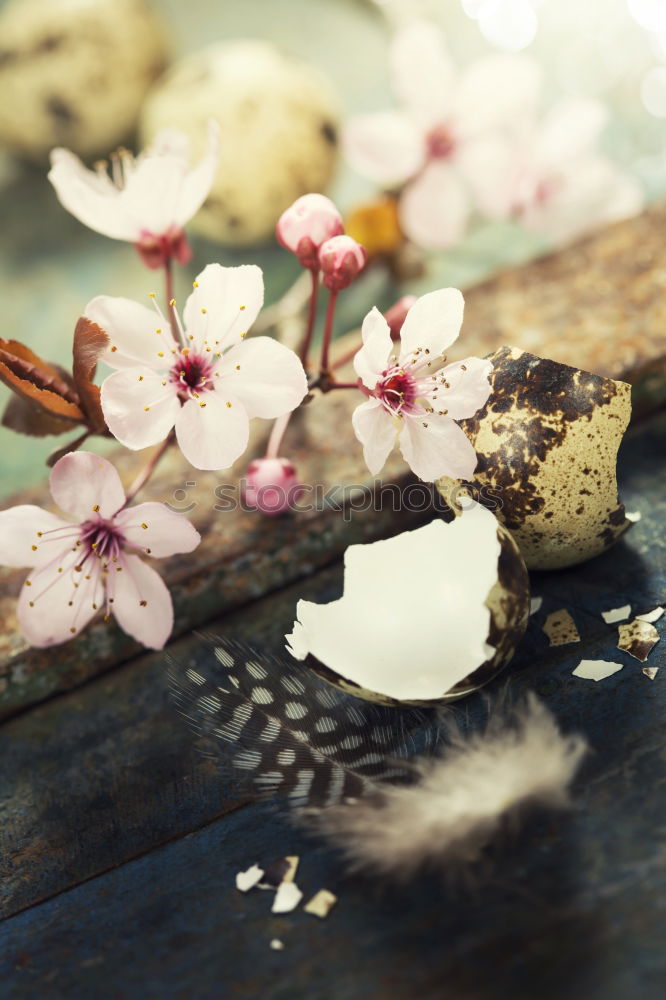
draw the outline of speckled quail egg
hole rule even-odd
[[[183,130],[192,138],[194,155],[202,155],[208,118],[215,118],[221,125],[221,154],[217,176],[205,205],[192,223],[192,229],[213,240],[233,245],[259,244],[272,236],[277,218],[299,195],[324,190],[330,181],[336,158],[338,113],[336,97],[327,81],[313,67],[283,54],[271,44],[260,41],[243,40],[217,43],[178,62],[151,93],[142,112],[143,141],[149,142],[161,128],[173,127]]]
[[[595,556],[611,546],[630,524],[617,494],[616,465],[618,447],[631,415],[630,385],[537,357],[513,347],[504,347],[489,356],[494,366],[491,378],[492,391],[487,404],[473,417],[459,422],[478,454],[478,464],[469,485],[471,495],[489,504],[516,539],[528,569],[552,569],[575,565]],[[460,485],[444,478],[436,484],[445,501]]]
[[[424,526],[385,540],[350,546],[345,553],[344,594],[339,600],[323,605],[300,600],[293,632],[287,637],[290,653],[310,666],[320,677],[356,696],[385,704],[434,704],[462,697],[488,682],[510,661],[526,627],[529,611],[528,573],[513,537],[486,508],[468,499],[450,523],[437,519]]]
[[[83,156],[105,154],[130,136],[136,124],[143,96],[165,66],[165,40],[158,18],[144,0],[13,0],[2,10],[0,20],[0,143],[22,157],[42,161],[54,146],[64,146]]]

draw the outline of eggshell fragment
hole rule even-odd
[[[650,680],[654,680],[659,670],[659,667],[650,667],[646,666],[642,668],[642,673],[647,676]]]
[[[328,916],[330,911],[337,901],[337,897],[325,888],[317,892],[303,908],[305,912],[315,915],[322,919]]]
[[[617,647],[642,662],[646,660],[652,650],[659,640],[659,634],[653,625],[643,620],[635,619],[631,622],[618,627],[619,638]]]
[[[487,403],[475,416],[460,422],[478,455],[478,464],[468,488],[480,502],[489,497],[498,517],[516,538],[528,569],[550,569],[571,566],[596,556],[613,544],[629,525],[618,497],[616,478],[617,450],[631,414],[630,385],[535,356],[516,348],[504,347],[489,355],[494,367],[490,377],[492,391]],[[448,478],[436,484],[446,500],[455,484]]]
[[[637,620],[652,623],[660,619],[664,613],[664,607],[659,606],[652,610],[652,611],[641,614],[635,616]]]
[[[293,911],[301,901],[303,894],[294,881],[290,882],[283,882],[278,886],[271,910],[274,913],[285,913]]]
[[[237,873],[235,881],[236,887],[240,892],[246,892],[259,883],[264,875],[264,870],[255,864],[243,872]]]
[[[539,611],[542,605],[543,599],[541,596],[531,598],[530,605],[530,609],[529,614],[531,616]]]
[[[526,627],[529,610],[528,576],[514,540],[493,514],[478,504],[472,503],[450,523],[439,520],[386,540],[350,546],[345,553],[345,581],[343,597],[324,606],[300,600],[293,632],[287,638],[290,651],[326,680],[359,697],[391,704],[426,704],[461,697],[488,681],[509,661]]]
[[[612,661],[596,660],[581,660],[572,673],[579,678],[592,680],[597,682],[603,680],[617,672],[623,669],[623,665]]]
[[[298,196],[327,189],[337,157],[338,103],[331,86],[317,69],[285,54],[267,42],[256,40],[236,40],[217,43],[185,57],[173,66],[152,91],[143,108],[141,129],[144,141],[149,142],[161,128],[178,128],[187,133],[192,142],[194,163],[204,150],[208,118],[219,121],[222,138],[218,171],[206,203],[190,225],[192,229],[213,240],[237,246],[255,244],[272,238],[277,218]]]
[[[572,643],[580,641],[580,636],[574,621],[569,612],[563,608],[558,611],[552,612],[547,618],[542,628],[549,640],[551,647]]]
[[[610,609],[601,613],[604,622],[608,624],[614,624],[628,618],[631,613],[631,605],[626,605],[614,609]]]

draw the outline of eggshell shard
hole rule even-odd
[[[339,110],[336,97],[329,82],[313,67],[283,54],[270,43],[250,39],[217,43],[182,59],[165,75],[147,99],[142,112],[141,130],[144,142],[149,142],[161,128],[177,128],[187,133],[192,142],[194,160],[204,152],[207,120],[214,117],[220,124],[222,137],[219,167],[209,197],[190,228],[215,241],[239,246],[260,243],[272,237],[277,219],[284,210],[303,194],[325,190],[332,176],[337,154]]]
[[[449,524],[441,519],[386,540],[350,546],[345,553],[344,597],[323,606],[300,600],[292,634],[287,637],[290,653],[303,660],[322,678],[358,697],[387,704],[433,704],[462,697],[488,682],[509,662],[526,628],[530,604],[527,572],[515,541],[497,519],[480,504],[472,503]]]
[[[635,618],[633,621],[618,627],[618,640],[617,647],[642,662],[646,660],[654,647],[659,641],[659,634],[656,628],[651,623]]]
[[[573,619],[569,612],[565,609],[561,609],[548,615],[542,629],[548,638],[551,647],[563,645],[580,641],[580,635]]]
[[[492,390],[487,404],[472,418],[460,421],[479,458],[473,478],[465,486],[471,495],[490,506],[516,539],[528,569],[552,569],[576,565],[608,549],[630,525],[617,492],[616,465],[618,448],[631,414],[630,385],[535,356],[516,348],[504,347],[489,356],[494,366],[490,378]],[[438,489],[448,504],[461,486],[448,478],[438,481]]]
[[[133,133],[145,94],[166,64],[165,36],[158,17],[143,0],[15,0],[4,7],[0,16],[0,133],[0,143],[21,156],[42,162],[54,146],[65,146],[82,156],[105,155]]]

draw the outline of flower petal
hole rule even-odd
[[[348,121],[343,134],[343,142],[346,157],[352,167],[360,174],[386,187],[392,187],[403,183],[418,172],[425,159],[425,145],[423,133],[406,115],[395,110],[355,116]]]
[[[79,550],[72,554],[69,544],[65,550],[29,576],[21,591],[17,607],[17,617],[24,636],[31,645],[40,648],[51,646],[71,639],[83,629],[104,604],[104,589],[99,561],[95,557],[78,572],[74,568],[80,556]]]
[[[162,649],[170,635],[173,627],[173,607],[169,591],[159,574],[135,555],[123,555],[120,561],[122,572],[114,574],[112,611],[119,625],[125,632],[148,648]]]
[[[176,223],[175,213],[187,168],[187,164],[180,155],[148,153],[137,159],[136,165],[129,174],[124,187],[119,195],[118,202],[126,212],[137,220],[140,234],[162,235]]]
[[[477,455],[472,445],[460,427],[448,418],[437,418],[429,414],[425,422],[422,417],[405,417],[403,428],[400,435],[400,449],[406,462],[417,476],[424,481],[431,482],[443,476],[448,476],[454,479],[469,479],[477,465]]]
[[[50,475],[50,489],[54,500],[61,509],[81,522],[90,519],[97,515],[102,518],[110,518],[125,504],[125,493],[118,472],[110,462],[100,456],[84,451],[77,451],[63,456],[54,466]]]
[[[195,289],[186,302],[183,315],[185,326],[188,333],[194,336],[196,343],[200,345],[206,340],[223,348],[237,342],[248,331],[262,307],[264,294],[262,269],[254,265],[244,265],[237,267],[224,267],[219,264],[209,264],[198,276],[195,283]]]
[[[269,337],[261,336],[243,341],[226,353],[217,369],[221,373],[216,385],[217,391],[223,395],[228,391],[243,404],[248,417],[274,418],[289,412],[296,408],[307,393],[307,378],[301,362],[293,351]]]
[[[104,178],[92,171],[86,169],[78,158],[68,150],[57,148],[51,154],[51,167],[48,176],[62,205],[83,224],[94,231],[113,239],[133,241],[139,239],[141,228],[140,220],[128,213],[126,205],[121,201],[120,194],[108,178]]]
[[[442,33],[435,24],[425,21],[415,21],[396,34],[391,49],[391,65],[394,90],[399,101],[416,120],[425,126],[440,123],[446,118],[450,110],[455,71],[447,52]]]
[[[168,365],[172,349],[177,347],[168,322],[161,322],[159,316],[154,310],[127,298],[106,296],[97,296],[85,307],[84,316],[96,323],[109,335],[110,347],[100,358],[113,368],[119,369],[145,365],[156,370],[164,370]]]
[[[602,131],[608,121],[609,113],[605,104],[592,98],[572,98],[560,100],[544,117],[537,132],[535,144],[535,155],[538,162],[549,167],[557,167],[592,152],[596,146]]]
[[[472,139],[462,145],[456,159],[456,163],[471,191],[475,209],[493,219],[506,219],[511,215],[519,192],[520,177],[528,170],[532,151],[527,143],[505,134],[499,133]]]
[[[396,426],[394,421],[378,400],[371,399],[356,408],[352,416],[352,424],[356,437],[363,446],[364,459],[371,474],[376,475],[381,471],[394,445],[396,436]]]
[[[353,363],[355,371],[367,388],[374,389],[382,373],[386,369],[391,352],[392,344],[389,325],[387,321],[377,308],[373,307],[363,320],[362,331],[363,346],[355,355]]]
[[[54,542],[40,541],[39,533],[54,532],[60,529],[70,528],[75,533],[76,526],[53,514],[33,505],[19,505],[0,512],[0,565],[15,567],[40,566],[52,559]]]
[[[424,352],[428,351],[433,360],[440,358],[457,338],[462,324],[464,308],[464,299],[461,292],[454,288],[445,288],[421,296],[410,308],[402,326],[401,337],[400,362],[406,363],[410,354],[420,349]]]
[[[186,224],[197,212],[204,202],[210,191],[218,167],[219,157],[219,124],[211,119],[208,124],[208,149],[197,166],[189,171],[184,178],[174,212],[174,222],[181,226]]]
[[[542,75],[538,62],[527,54],[502,54],[498,53],[474,61],[461,75],[454,99],[454,118],[456,135],[463,138],[482,135],[492,129],[505,128],[522,130],[534,115],[540,91]]]
[[[164,377],[145,367],[137,367],[116,372],[106,378],[101,387],[101,406],[109,429],[119,442],[132,450],[137,450],[162,442],[174,425],[180,409],[180,404],[175,386]]]
[[[452,246],[459,242],[465,233],[469,212],[468,198],[461,180],[455,168],[449,164],[440,162],[431,162],[420,176],[405,188],[399,200],[399,214],[401,227],[406,236],[418,245],[426,249],[440,249]]]
[[[448,389],[438,383],[436,400],[431,401],[435,410],[441,409],[447,411],[446,416],[453,420],[460,420],[474,416],[488,400],[491,390],[489,379],[493,367],[491,362],[477,357],[469,357],[462,361],[449,364],[436,373],[447,380]]]
[[[164,504],[156,502],[146,502],[121,510],[114,518],[114,525],[118,527],[126,541],[156,558],[163,558],[179,553],[188,553],[194,550],[202,539],[199,533],[184,515],[170,509]]]
[[[188,400],[181,409],[176,421],[176,434],[179,446],[185,457],[194,467],[203,470],[227,469],[241,456],[247,447],[249,436],[249,419],[241,401],[220,391],[206,393],[202,400]],[[200,406],[200,402],[205,402],[205,407]]]

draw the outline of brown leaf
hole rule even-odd
[[[73,423],[85,422],[85,415],[78,405],[78,400],[75,394],[54,369],[23,345],[15,341],[0,340],[0,379],[15,393],[35,406],[51,415]]]
[[[98,359],[109,344],[109,337],[99,326],[85,317],[80,317],[75,328],[73,350],[73,376],[82,407],[85,411],[90,428],[97,432],[102,432],[107,428],[100,403],[100,388],[93,384]]]
[[[77,405],[79,401],[69,375],[59,366],[46,361],[37,355],[25,345],[17,341],[11,340],[7,341],[0,339],[0,359],[17,377],[31,382],[38,388],[49,389],[67,401]]]
[[[40,437],[48,435],[60,434],[72,430],[72,423],[53,416],[38,406],[34,402],[19,395],[13,395],[9,400],[2,417],[2,425],[18,433]]]

